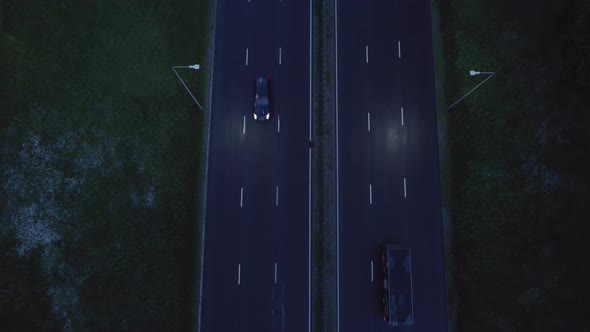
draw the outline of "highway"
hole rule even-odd
[[[278,0],[217,0],[211,119],[200,330],[204,332],[235,331],[310,331],[310,249],[310,151],[309,147],[311,99],[310,6],[308,1]],[[270,75],[270,121],[258,122],[253,119],[255,77]]]
[[[430,1],[386,0],[357,1],[353,0],[336,0],[337,64],[337,160],[338,288],[337,309],[338,331],[446,331],[446,286],[444,266],[441,201],[432,43],[430,16]],[[383,279],[380,250],[385,242],[399,243],[410,248],[412,256],[414,327],[391,327],[383,321],[382,297]]]

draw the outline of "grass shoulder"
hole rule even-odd
[[[32,315],[41,324],[48,319],[67,330],[78,330],[87,328],[165,330],[189,329],[192,323],[194,300],[190,291],[194,278],[194,231],[198,198],[197,187],[205,119],[182,88],[171,70],[172,65],[193,63],[204,59],[208,1],[149,2],[69,1],[58,3],[29,1],[10,3],[3,7],[0,39],[1,69],[8,85],[2,89],[2,189],[4,198],[2,226],[13,231],[1,234],[8,240],[2,242],[15,259],[35,262],[41,267],[40,274],[22,287],[36,289],[41,281],[44,295],[38,302],[52,315]],[[192,90],[202,85],[203,79],[198,73],[185,72],[183,76]],[[29,318],[25,312],[17,312],[15,330]],[[18,301],[18,294],[4,301]]]

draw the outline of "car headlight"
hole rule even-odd
[[[266,120],[268,120],[270,116],[270,113],[267,113],[266,116]]]
[[[257,120],[257,115],[254,113],[253,115],[255,120]]]

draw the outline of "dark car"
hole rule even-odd
[[[255,97],[254,108],[254,119],[260,121],[270,120],[269,99],[268,95],[269,87],[269,77],[266,78],[260,77],[256,79]]]
[[[408,326],[414,324],[413,307],[412,272],[411,271],[411,253],[409,248],[391,243],[386,243],[383,248],[382,253],[383,277],[384,276],[383,284],[384,292],[383,300],[384,308],[384,320],[389,324],[395,326],[404,325]]]

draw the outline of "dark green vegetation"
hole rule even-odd
[[[0,209],[0,329],[4,331],[50,330],[159,331],[189,330],[192,322],[195,238],[197,190],[204,116],[196,107],[171,70],[171,66],[198,63],[204,61],[205,27],[208,10],[206,0],[152,1],[40,1],[2,1],[0,40],[0,133],[2,141]],[[202,97],[203,78],[197,72],[180,69],[180,73],[198,97]]]
[[[454,0],[441,4],[447,69],[447,106],[486,77],[482,76],[469,77],[468,70],[495,71],[496,75],[448,113],[448,134],[451,162],[451,181],[450,192],[454,232],[454,272],[458,308],[457,331],[589,331],[588,316],[590,309],[590,272],[587,261],[590,232],[590,129],[590,1],[528,1]]]
[[[313,295],[312,330],[317,331],[331,331],[335,330],[336,312],[336,250],[335,167],[335,89],[334,82],[335,64],[334,1],[313,1],[313,48],[312,76],[313,100],[312,139],[315,143],[312,153],[312,216],[312,232],[313,236],[312,243],[313,256],[312,283]]]

